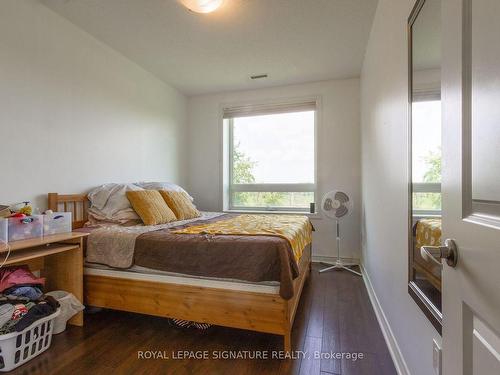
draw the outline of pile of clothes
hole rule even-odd
[[[22,331],[36,321],[52,314],[56,311],[59,306],[58,301],[52,297],[43,294],[43,289],[45,282],[45,278],[38,278],[32,274],[27,266],[12,266],[0,268],[0,334],[4,334]]]

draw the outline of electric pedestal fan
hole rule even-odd
[[[337,258],[334,264],[329,267],[319,270],[320,273],[336,269],[341,270],[343,269],[360,276],[362,274],[353,270],[348,266],[354,266],[355,264],[344,263],[340,256],[340,245],[341,241],[340,228],[340,221],[351,213],[353,205],[349,197],[345,192],[339,191],[330,191],[323,196],[321,207],[322,212],[324,213],[326,217],[336,220],[336,232],[337,254]]]

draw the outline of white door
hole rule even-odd
[[[443,0],[442,16],[443,50],[442,80],[443,130],[443,237],[454,239],[458,248],[459,258],[456,269],[444,264],[443,273],[443,375],[500,375],[500,0]]]

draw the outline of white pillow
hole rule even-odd
[[[183,192],[187,194],[191,200],[192,201],[195,199],[187,193],[187,191],[178,185],[168,182],[139,182],[135,184],[143,189],[148,190],[163,190],[170,191]]]
[[[131,220],[140,220],[140,218],[133,209],[126,195],[127,191],[145,190],[135,184],[123,183],[125,184],[109,183],[98,187],[92,190],[88,195],[91,205],[89,212],[94,219],[118,223],[124,223]]]

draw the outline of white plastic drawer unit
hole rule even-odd
[[[22,240],[40,237],[42,237],[43,233],[43,215],[33,215],[21,218],[17,217],[8,218],[8,242]]]
[[[57,212],[56,213],[48,214],[43,216],[43,234],[44,236],[62,233],[67,233],[72,231],[72,212]]]

